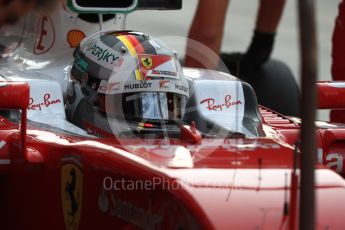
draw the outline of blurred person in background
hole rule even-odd
[[[273,49],[275,36],[282,14],[285,4],[285,0],[260,0],[258,12],[256,19],[256,24],[251,42],[247,50],[240,58],[241,72],[245,74],[249,71],[254,71],[257,69],[269,59]],[[199,0],[196,12],[189,31],[188,37],[205,45],[219,56],[221,51],[221,46],[224,29],[227,10],[230,0],[224,0],[211,1],[207,0]],[[217,69],[217,65],[207,60],[197,60],[191,57],[198,57],[198,55],[192,55],[197,51],[192,48],[191,41],[188,41],[185,60],[185,66],[190,67]],[[236,64],[236,55],[224,54],[221,57],[231,72]]]
[[[274,46],[276,33],[284,10],[286,0],[260,0],[258,7],[255,26],[249,46],[245,52],[221,53],[221,45],[225,28],[225,22],[228,6],[231,0],[219,0],[215,1],[205,0],[199,0],[195,15],[189,31],[184,66],[189,67],[211,69],[216,69],[225,72],[229,71],[233,75],[245,81],[251,85],[255,91],[260,105],[270,108],[282,114],[293,116],[299,116],[300,104],[300,91],[297,83],[289,67],[284,62],[270,58]],[[213,53],[209,53],[200,46],[200,43],[209,48]],[[231,23],[240,23],[234,21]]]

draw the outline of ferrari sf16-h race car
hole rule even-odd
[[[84,38],[74,52],[73,66],[63,65],[59,62],[46,64],[44,55],[50,55],[50,46],[38,39],[33,49],[42,52],[28,57],[26,46],[7,59],[0,70],[0,217],[2,229],[198,229],[296,229],[299,216],[300,158],[301,154],[299,144],[301,120],[295,117],[285,116],[268,108],[258,105],[254,90],[250,85],[229,74],[212,70],[180,68],[176,56],[161,42],[144,33],[128,31],[103,31]],[[315,190],[316,196],[316,229],[343,229],[345,225],[345,182],[344,155],[345,125],[316,121],[317,157]],[[345,104],[340,97],[345,94],[344,82],[318,82],[319,108],[344,108]],[[137,0],[129,1],[113,1],[119,3],[106,11],[119,14],[114,18],[119,19],[120,11],[132,11],[136,6]],[[45,38],[52,36],[44,26],[57,27],[51,16],[43,16],[38,19],[38,31],[44,31]],[[96,7],[84,9],[83,1],[70,1],[71,9],[91,13],[105,11]],[[64,4],[63,15],[74,15]],[[74,22],[86,17],[67,17]],[[71,25],[66,34],[70,31],[78,32]],[[72,78],[60,77],[68,72]],[[141,54],[135,45],[142,45]],[[126,71],[130,66],[135,71]],[[120,105],[121,114],[117,113]]]

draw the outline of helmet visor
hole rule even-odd
[[[172,121],[181,120],[184,113],[185,108],[187,100],[186,96],[174,93],[152,92],[145,92],[141,93],[129,94],[124,94],[122,100],[122,106],[124,115],[127,120],[137,120],[142,121],[142,120],[154,122],[159,120]]]

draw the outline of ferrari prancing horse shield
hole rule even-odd
[[[61,171],[61,195],[63,212],[65,224],[67,230],[74,230],[78,229],[81,213],[82,204],[83,186],[83,175],[81,169],[74,164],[70,163],[62,166]]]
[[[151,68],[153,63],[152,62],[152,58],[148,57],[143,57],[142,56],[141,61],[143,65],[146,69],[150,69]]]

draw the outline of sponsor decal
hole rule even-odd
[[[339,173],[341,173],[343,172],[343,168],[344,160],[342,155],[337,153],[331,153],[329,154],[328,154],[325,160],[326,162],[326,166],[331,169]]]
[[[144,82],[140,83],[127,84],[124,86],[124,90],[137,89],[145,89],[150,88],[152,87],[152,83],[149,83]]]
[[[214,123],[221,126],[231,130],[243,133],[243,121],[245,113],[245,99],[241,82],[236,81],[220,80],[203,80],[201,81],[196,81],[194,87],[194,92],[197,102],[197,108],[201,115],[207,117]],[[217,89],[215,90],[210,90],[210,88]]]
[[[170,81],[168,80],[160,80],[159,83],[159,87],[160,89],[165,88],[169,88],[170,84]]]
[[[151,73],[153,75],[158,75],[162,76],[160,75],[167,76],[171,76],[175,77],[177,76],[177,72],[168,71],[162,70],[152,70]]]
[[[86,72],[88,67],[88,63],[83,59],[79,57],[77,57],[74,61],[75,66],[82,72]]]
[[[175,85],[175,89],[183,92],[188,93],[189,92],[189,88],[182,85],[176,84]]]
[[[231,95],[226,95],[224,99],[224,103],[220,104],[216,104],[215,99],[213,98],[207,98],[201,101],[200,104],[206,104],[206,108],[210,111],[222,111],[238,105],[240,105],[243,103],[239,100],[235,101],[231,101]]]
[[[84,50],[85,48],[84,52],[89,51],[90,51],[91,47],[97,44],[97,41],[93,40],[87,40],[81,44],[85,44],[86,45],[81,45],[82,48],[85,47]]]
[[[29,105],[28,110],[37,110],[41,111],[42,109],[47,108],[53,105],[62,103],[62,102],[59,98],[57,99],[52,99],[50,93],[45,93],[43,97],[43,101],[41,102],[36,102],[34,99],[30,97],[29,101]]]
[[[97,92],[100,93],[106,94],[110,94],[114,93],[119,90],[121,85],[120,82],[118,82],[108,83],[108,81],[102,80],[100,84]]]
[[[140,71],[144,80],[148,77],[164,77],[177,78],[178,76],[177,69],[173,57],[166,55],[138,55],[139,65],[140,67]]]
[[[43,15],[40,19],[37,28],[38,33],[37,38],[38,38],[34,47],[34,54],[39,55],[43,54],[49,51],[53,46],[55,42],[55,29],[51,19],[49,16]]]
[[[181,83],[178,81],[174,79],[168,80],[163,79],[161,80],[157,80],[135,81],[129,81],[121,83],[122,85],[119,87],[125,92],[170,92],[184,95],[189,96],[189,89],[187,85],[185,86]]]
[[[147,208],[138,205],[130,201],[119,198],[116,194],[115,189],[105,190],[103,182],[101,192],[98,198],[98,202],[99,210],[103,213],[122,220],[143,229],[160,229],[162,228],[161,224],[163,219],[159,214],[156,214],[151,211],[151,200]]]
[[[72,48],[76,48],[81,41],[82,40],[87,36],[81,31],[79,30],[72,30],[67,33],[67,41],[69,44],[71,49]]]
[[[92,56],[93,56],[99,61],[105,61],[106,63],[113,64],[118,58],[119,60],[119,55],[113,53],[108,49],[104,47],[99,46],[96,42],[92,43],[91,43],[89,47],[86,50],[86,52],[90,52]]]
[[[63,213],[65,224],[67,230],[74,230],[78,229],[81,214],[83,193],[83,174],[80,168],[76,164],[72,163],[68,163],[63,165],[61,169],[61,196]]]
[[[152,58],[150,57],[142,57],[141,60],[142,65],[147,69],[150,69],[152,67],[153,61],[152,63]]]

